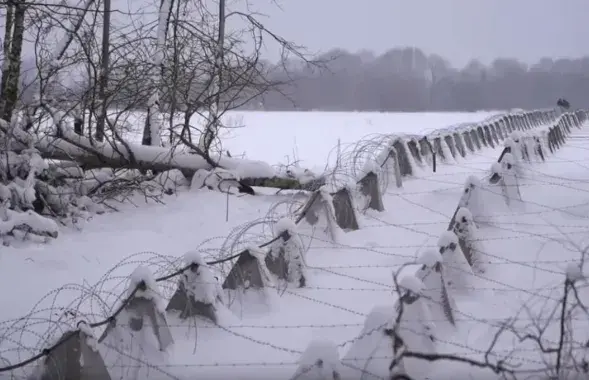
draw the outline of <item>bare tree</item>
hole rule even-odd
[[[188,175],[199,169],[223,168],[230,169],[240,167],[242,159],[223,156],[219,138],[220,128],[228,128],[220,121],[226,112],[242,105],[285,82],[270,80],[268,68],[259,60],[265,37],[272,39],[282,47],[285,58],[289,54],[311,63],[297,46],[266,29],[255,14],[227,9],[225,2],[221,2],[218,11],[207,9],[204,3],[195,0],[184,2],[162,1],[157,23],[114,24],[110,16],[115,13],[108,0],[101,4],[87,0],[79,6],[31,4],[26,7],[38,69],[38,97],[32,108],[26,108],[27,124],[9,127],[0,123],[0,132],[11,135],[11,147],[21,150],[32,145],[40,151],[42,157],[70,161],[84,169],[103,167],[138,169],[147,175],[178,168]],[[150,146],[139,149],[135,138],[137,134],[137,110],[147,109],[141,144]],[[229,17],[240,18],[247,25],[239,30],[226,31],[225,24]],[[169,147],[161,147],[163,116],[168,118]],[[278,175],[265,164],[261,177],[270,178]],[[49,44],[56,34],[62,35],[57,47]],[[59,73],[66,68],[76,74],[63,78]],[[201,136],[199,145],[192,142],[194,134]],[[5,75],[5,83],[13,82],[10,75]],[[248,40],[254,41],[254,49],[249,49]],[[13,23],[8,30],[16,30]],[[167,36],[171,26],[172,37]]]
[[[7,120],[11,120],[15,108],[17,104],[19,90],[21,59],[23,45],[25,22],[25,13],[27,5],[24,0],[15,0],[7,4],[6,9],[6,22],[4,40],[4,60],[2,70],[2,79],[0,85],[0,114],[3,119]]]
[[[107,100],[105,99],[108,83],[108,77],[110,69],[109,65],[110,49],[110,26],[111,4],[110,0],[104,0],[103,28],[102,33],[102,48],[101,65],[99,89],[99,97],[101,104],[101,109],[100,114],[97,120],[96,133],[96,140],[102,142],[104,138],[105,125],[107,116]]]
[[[218,133],[219,125],[220,89],[222,89],[224,48],[225,38],[225,0],[219,0],[218,30],[217,37],[216,47],[214,55],[214,63],[213,70],[211,74],[211,91],[214,98],[209,108],[208,116],[208,120],[205,131],[201,135],[198,146],[201,151],[208,152],[213,140]]]

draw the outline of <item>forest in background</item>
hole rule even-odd
[[[293,57],[274,63],[260,59],[256,71],[264,83],[273,83],[264,90],[243,88],[229,89],[223,94],[231,108],[273,111],[290,111],[294,110],[406,112],[491,110],[516,108],[531,109],[554,107],[558,99],[565,98],[574,109],[589,105],[589,57],[577,58],[543,58],[531,66],[512,58],[498,58],[488,65],[472,59],[464,68],[454,68],[447,59],[436,54],[428,54],[417,48],[393,48],[380,56],[367,51],[352,53],[338,48],[317,56],[312,62]],[[109,87],[113,86],[111,102],[129,108],[146,109],[150,92],[146,90],[145,73],[149,69],[137,67],[143,62],[120,62],[111,69]],[[163,73],[160,100],[165,107],[173,92],[200,94],[203,90],[203,80],[195,80],[195,73],[188,64],[183,70],[171,70]],[[52,88],[53,96],[75,102],[88,93],[87,78]],[[36,86],[32,86],[27,72],[35,73],[35,63],[24,61],[22,79],[29,85],[23,85],[21,97],[25,102],[33,98]],[[201,108],[206,109],[208,104],[203,103]]]
[[[396,48],[377,56],[368,51],[352,53],[339,49],[333,50],[319,57],[326,62],[323,68],[301,63],[295,60],[288,61],[284,66],[275,66],[274,76],[284,79],[288,76],[292,79],[287,85],[264,94],[262,99],[256,99],[248,103],[247,107],[268,110],[384,111],[422,112],[427,111],[466,111],[519,108],[528,109],[554,107],[559,98],[566,98],[573,108],[584,107],[589,104],[589,56],[578,59],[560,59],[544,58],[532,65],[527,65],[515,59],[499,58],[487,66],[474,59],[461,69],[454,68],[447,59],[435,54],[428,54],[417,48]]]

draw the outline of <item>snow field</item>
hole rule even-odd
[[[340,240],[333,242],[322,226],[300,226],[298,233],[307,245],[308,283],[304,289],[281,288],[267,294],[263,300],[234,302],[231,313],[223,313],[219,327],[200,320],[187,323],[169,315],[168,320],[176,343],[167,354],[155,353],[141,364],[146,373],[132,373],[137,378],[192,378],[196,375],[209,378],[224,378],[228,376],[288,378],[297,371],[298,359],[310,342],[316,342],[309,349],[333,366],[333,341],[341,357],[352,350],[356,355],[337,365],[343,373],[354,363],[362,362],[365,376],[385,377],[391,360],[390,341],[382,340],[381,345],[367,344],[364,350],[358,348],[364,341],[357,336],[374,306],[394,303],[391,274],[408,261],[415,261],[419,252],[429,248],[437,249],[438,239],[446,227],[461,196],[466,178],[472,175],[484,179],[503,148],[485,148],[464,158],[447,158],[435,173],[417,164],[411,179],[403,182],[403,188],[395,188],[391,181],[384,196],[385,212],[367,211],[363,216],[360,230],[338,235]],[[80,316],[65,321],[59,305],[66,305],[92,319],[106,316],[120,293],[125,289],[129,274],[139,265],[146,265],[157,275],[169,273],[180,266],[175,253],[194,249],[195,234],[215,237],[237,223],[259,219],[271,204],[285,199],[279,195],[250,198],[229,197],[230,224],[225,219],[226,195],[201,189],[195,193],[182,193],[163,206],[159,205],[99,217],[80,235],[67,233],[50,247],[38,247],[23,261],[21,250],[6,249],[1,258],[12,273],[43,273],[41,281],[33,286],[26,298],[37,299],[47,292],[47,284],[61,284],[65,273],[73,282],[85,285],[64,287],[36,306],[34,315],[5,329],[24,346],[17,351],[24,358],[38,351],[41,340],[37,334],[50,326],[74,324]],[[436,328],[438,350],[475,358],[485,351],[498,321],[520,311],[522,303],[562,285],[565,266],[554,269],[560,263],[579,259],[579,252],[563,250],[563,233],[574,242],[583,246],[577,235],[586,232],[585,214],[578,208],[567,218],[572,201],[584,192],[578,154],[589,144],[579,138],[579,146],[568,145],[541,165],[522,164],[525,169],[519,183],[523,202],[509,209],[497,188],[483,187],[484,208],[476,216],[484,222],[480,227],[485,274],[472,274],[470,293],[457,296],[456,329],[438,320]],[[241,236],[242,229],[234,230],[223,254],[230,254],[251,244],[270,239],[272,222],[265,221]],[[101,347],[101,352],[113,371],[136,371],[138,358],[126,358],[113,347]],[[15,305],[2,313],[8,319],[26,315],[30,304],[19,300],[22,294],[2,294],[4,305]],[[423,365],[421,361],[418,367],[425,367],[438,377],[471,368]],[[177,284],[173,280],[161,286],[162,298],[168,299]],[[545,191],[547,184],[558,188],[562,198],[554,204],[553,194]],[[158,253],[144,253],[116,262],[130,251],[143,249]],[[14,284],[15,279],[8,274],[2,278],[4,289]],[[537,353],[527,352],[517,352],[532,364]],[[208,241],[205,247],[218,248],[223,239]],[[204,204],[216,205],[200,213],[195,213]],[[115,266],[107,275],[97,269]],[[513,342],[502,342],[503,347],[513,348]],[[382,352],[387,358],[379,360],[376,351]],[[579,226],[571,226],[570,216]],[[556,260],[550,250],[558,252]]]
[[[249,111],[229,111],[222,115],[221,120],[226,128],[220,131],[220,144],[217,148],[221,151],[229,151],[233,157],[246,157],[252,160],[260,160],[272,164],[279,163],[290,165],[297,163],[301,166],[320,172],[327,166],[333,166],[336,159],[338,140],[343,147],[364,139],[367,134],[388,135],[397,133],[423,135],[444,127],[453,128],[458,125],[478,123],[503,113],[499,111],[464,113],[386,113],[366,112],[271,112]],[[140,141],[147,113],[135,112],[123,112],[114,110],[109,116],[121,129],[120,131],[130,143]],[[197,140],[206,123],[206,115],[191,118],[193,141]],[[164,122],[164,128],[162,141],[167,142],[169,133]],[[182,123],[184,119],[180,118],[174,123]],[[52,129],[52,121],[46,126]]]

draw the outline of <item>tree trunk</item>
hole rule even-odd
[[[108,105],[106,93],[108,84],[108,80],[110,57],[109,49],[110,51],[110,24],[111,0],[104,0],[104,12],[102,38],[102,57],[99,87],[100,111],[99,117],[97,119],[96,132],[95,136],[97,141],[101,142],[104,140],[104,136]]]
[[[10,43],[10,51],[9,56],[4,58],[8,61],[8,74],[0,95],[3,99],[2,110],[1,115],[4,120],[10,121],[18,100],[22,49],[24,36],[25,1],[21,1],[15,2],[14,9],[13,25]]]
[[[5,106],[6,100],[5,102],[6,96],[5,98],[6,89],[10,74],[10,55],[12,37],[13,33],[14,19],[14,9],[15,7],[13,3],[8,3],[6,7],[5,29],[3,47],[3,53],[4,59],[2,69],[2,76],[0,86],[0,115],[3,114],[3,110]]]
[[[43,158],[67,161],[74,161],[80,166],[86,169],[105,167],[135,169],[145,171],[149,170],[159,172],[175,169],[181,170],[185,176],[190,177],[199,169],[209,170],[213,168],[208,160],[196,154],[180,152],[168,148],[152,146],[132,145],[124,143],[99,143],[78,135],[68,128],[62,128],[62,138],[37,137],[17,128],[10,130],[14,137],[10,150],[19,151],[26,148],[31,144],[37,148]],[[283,189],[297,189],[314,190],[324,184],[322,180],[318,180],[303,184],[297,180],[278,173],[268,164],[260,161],[233,158],[225,156],[212,157],[217,166],[236,173],[242,180],[243,184],[249,186],[272,187]],[[9,133],[9,125],[4,120],[0,120],[0,132]]]
[[[161,131],[160,108],[159,95],[160,97],[160,88],[163,84],[164,53],[169,22],[173,4],[173,0],[161,0],[158,22],[156,49],[154,61],[152,84],[154,86],[153,93],[149,100],[146,120],[143,133],[142,144],[150,146],[161,146],[160,135]]]
[[[221,100],[220,96],[222,88],[224,53],[225,29],[225,0],[219,0],[219,15],[218,36],[215,54],[214,65],[211,74],[211,89],[210,93],[213,97],[213,101],[209,107],[208,118],[205,131],[201,135],[198,147],[206,154],[210,154],[210,148],[214,140],[218,133],[219,127],[219,109]]]

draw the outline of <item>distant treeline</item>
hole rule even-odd
[[[514,59],[497,59],[488,66],[474,60],[461,69],[453,68],[446,59],[434,54],[428,55],[416,48],[400,48],[391,50],[379,56],[366,52],[354,54],[341,50],[334,50],[320,57],[328,61],[328,70],[320,70],[293,62],[288,65],[288,71],[296,80],[293,84],[281,89],[288,98],[276,91],[267,94],[260,100],[250,103],[247,107],[269,110],[299,110],[417,111],[470,111],[487,109],[532,108],[554,107],[559,98],[565,98],[573,108],[589,106],[589,57],[578,59],[557,59],[543,58],[536,64],[528,66]]]
[[[249,101],[252,94],[243,88],[253,87],[235,82],[232,89],[224,91],[224,97],[246,109],[269,110],[379,111],[421,112],[426,111],[466,111],[519,108],[527,109],[554,107],[559,99],[566,99],[572,108],[589,106],[589,57],[578,59],[557,59],[543,58],[538,63],[528,66],[514,59],[498,59],[487,66],[474,60],[461,69],[453,68],[446,59],[434,54],[427,55],[418,48],[395,48],[379,56],[366,51],[354,54],[339,49],[315,58],[324,64],[319,66],[295,60],[275,64],[259,61],[260,70],[267,77],[255,83],[281,83],[283,84]],[[149,68],[144,63],[122,62],[110,71],[109,88],[111,104],[137,109],[144,109],[153,91],[153,81],[146,79]],[[164,85],[160,87],[160,103],[165,107],[170,104],[171,94],[175,93],[180,100],[193,93],[198,107],[207,108],[207,100],[195,94],[205,94],[209,76],[207,72],[199,73],[184,67],[173,82],[171,73],[164,71]],[[52,89],[53,97],[77,102],[84,96],[88,97],[89,91],[83,81]],[[34,86],[24,88],[23,101],[33,100]],[[256,93],[262,85],[253,86]],[[34,67],[31,63],[23,65]]]

